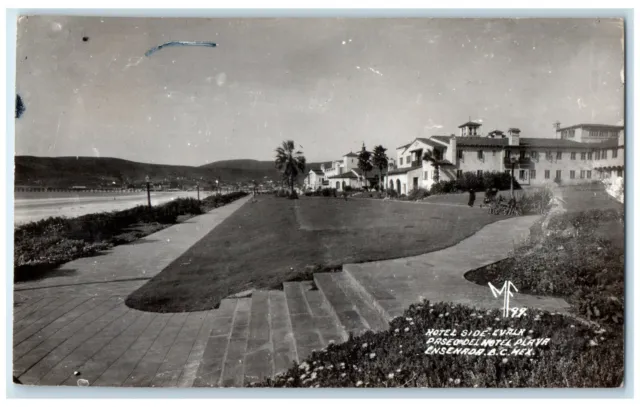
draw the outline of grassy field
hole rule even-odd
[[[372,200],[348,200],[318,197],[292,200],[270,196],[261,196],[256,203],[246,204],[164,270],[127,298],[127,305],[133,308],[156,312],[175,312],[214,309],[225,296],[253,288],[275,288],[316,266],[338,266],[349,263],[395,258],[420,254],[448,247],[473,234],[485,225],[503,219],[479,209],[440,205],[424,205]]]
[[[577,212],[596,208],[605,209],[610,209],[623,210],[624,205],[614,199],[606,193],[604,184],[597,184],[566,187],[562,188],[562,194],[565,201],[567,211],[572,212]]]

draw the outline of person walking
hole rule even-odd
[[[473,188],[472,188],[470,189],[469,190],[469,199],[468,203],[469,207],[473,207],[475,200],[475,192]]]

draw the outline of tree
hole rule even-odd
[[[372,171],[373,167],[371,160],[371,152],[367,151],[365,146],[363,142],[362,150],[358,153],[358,168],[363,172],[364,178],[364,186],[366,189],[367,173],[368,172]]]
[[[385,190],[384,189],[384,185],[382,179],[382,171],[388,168],[388,158],[386,154],[387,149],[382,146],[383,145],[379,145],[374,147],[373,154],[371,161],[373,166],[379,170],[379,186],[381,191]]]
[[[293,140],[283,141],[282,145],[276,149],[276,155],[275,164],[276,168],[282,172],[283,180],[287,181],[290,187],[292,195],[294,194],[294,183],[299,174],[304,173],[306,164],[306,159],[301,151],[295,151],[295,144]]]
[[[434,182],[439,182],[439,170],[441,158],[441,154],[437,149],[432,150],[428,150],[424,153],[423,158],[424,161],[431,163],[432,167],[434,167]]]

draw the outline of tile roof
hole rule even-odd
[[[578,124],[566,127],[560,128],[555,131],[559,132],[565,130],[579,128],[587,127],[596,128],[617,129],[620,130],[624,129],[624,126],[620,125],[597,124],[591,124],[581,123],[583,124]]]
[[[353,171],[353,170],[350,171],[345,173],[332,176],[328,177],[330,179],[356,179],[359,177]]]
[[[449,140],[454,136],[444,136],[434,135],[436,136],[432,136],[431,138],[442,143],[449,144]]]
[[[459,128],[468,127],[466,126],[475,127],[479,127],[482,125],[479,123],[469,121],[457,127]]]
[[[427,138],[418,138],[415,140],[418,140],[424,143],[433,147],[441,147],[441,144]]]
[[[417,169],[422,168],[422,164],[418,165],[415,165],[411,167],[399,168],[392,170],[388,171],[388,175],[402,174]]]
[[[562,139],[540,138],[520,138],[520,146],[525,147],[537,147],[560,148],[583,148],[588,149],[593,147],[588,144],[590,143],[582,143],[570,140]],[[519,146],[512,146],[516,148]]]
[[[624,147],[624,145],[620,145],[618,144],[618,140],[616,137],[615,139],[611,139],[600,142],[594,143],[589,143],[589,144],[594,146],[594,148],[607,148]]]
[[[358,157],[358,155],[352,152],[349,153],[344,155],[343,157]]]
[[[493,138],[474,136],[470,136],[468,137],[456,137],[457,146],[469,147],[471,146],[494,147],[503,147],[508,145],[508,139],[504,138],[497,139]]]

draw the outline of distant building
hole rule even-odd
[[[358,167],[358,155],[352,152],[342,156],[342,159],[324,163],[321,164],[319,168],[312,168],[307,172],[304,185],[305,189],[332,188],[339,190],[343,190],[348,186],[352,188],[362,188],[364,185],[364,175]],[[378,171],[374,169],[369,173],[367,173],[367,186],[371,186],[371,181],[375,181],[375,175]]]
[[[513,164],[514,176],[521,185],[542,185],[546,183],[576,184],[609,177],[624,175],[624,127],[596,124],[558,128],[559,139],[522,137],[519,128],[509,128],[506,134],[496,129],[483,137],[480,132],[481,124],[468,122],[459,127],[459,136],[443,136],[435,135],[428,138],[418,138],[396,149],[396,167],[389,170],[384,187],[396,190],[399,194],[406,194],[413,189],[430,187],[434,181],[435,169],[430,162],[425,162],[422,158],[428,150],[438,159],[439,179],[443,181],[456,179],[466,172],[472,172],[478,175],[494,171],[505,171],[510,173]]]
[[[619,133],[624,130],[624,126],[616,125],[590,124],[580,124],[567,127],[556,129],[557,138],[565,140],[568,140],[585,143],[595,143],[618,138]]]

